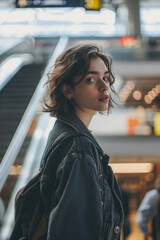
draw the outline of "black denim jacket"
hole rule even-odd
[[[56,149],[52,149],[47,160],[44,158],[47,162],[41,181],[41,192],[44,204],[49,217],[48,233],[47,240],[119,240],[123,221],[123,214],[121,194],[117,182],[111,169],[108,165],[109,157],[103,151],[95,139],[87,128],[76,115],[74,115],[68,118],[62,117],[57,120],[49,136],[47,146],[46,148],[49,149],[54,140],[61,134],[64,132],[77,131],[86,135],[78,135],[63,141]],[[100,190],[97,161],[102,161],[103,171],[103,197]]]

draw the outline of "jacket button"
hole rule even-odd
[[[117,234],[120,233],[120,227],[119,226],[115,226],[114,228],[114,232]]]

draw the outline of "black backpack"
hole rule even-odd
[[[46,215],[40,191],[40,181],[46,162],[44,159],[42,166],[39,171],[27,184],[27,185],[20,189],[16,195],[15,200],[15,224],[11,235],[10,240],[42,240],[46,239],[47,235],[48,221],[48,216]],[[78,135],[81,133],[75,132],[66,132],[57,137],[57,138],[49,148],[46,155],[45,159],[47,159],[50,153],[51,149],[52,149],[56,148],[61,140],[65,140],[70,137],[74,135]]]

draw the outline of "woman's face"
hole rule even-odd
[[[110,74],[105,64],[101,58],[97,57],[90,60],[90,67],[84,79],[77,85],[71,90],[71,96],[74,100],[76,104],[75,108],[76,112],[78,111],[82,111],[82,110],[89,113],[95,114],[95,112],[100,111],[98,112],[106,111],[108,107],[110,91],[110,86],[109,82]],[[75,77],[75,82],[79,81],[79,77]]]

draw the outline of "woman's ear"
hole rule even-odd
[[[66,84],[65,83],[62,87],[62,91],[64,96],[69,99],[73,98],[72,97],[72,95],[71,86],[70,86]]]

